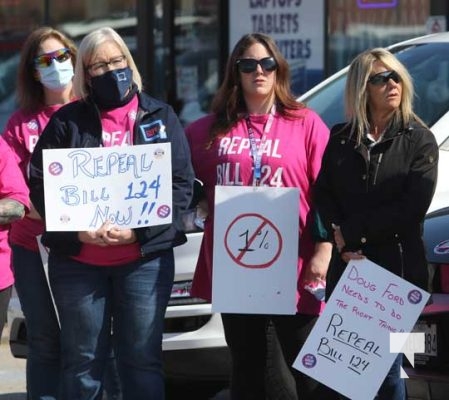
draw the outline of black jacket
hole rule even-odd
[[[421,288],[426,289],[428,276],[425,250],[422,239],[422,226],[424,217],[431,202],[436,185],[437,175],[438,147],[433,134],[426,128],[414,123],[410,126],[399,129],[389,129],[381,141],[369,150],[365,143],[358,145],[355,138],[350,137],[350,127],[344,124],[335,125],[331,130],[331,137],[324,154],[320,173],[315,186],[315,202],[330,241],[333,237],[332,223],[340,226],[346,245],[345,250],[354,251],[361,250],[367,258]],[[332,291],[346,266],[338,253],[334,251],[328,274],[328,296]]]
[[[190,159],[190,152],[184,131],[172,107],[143,93],[139,93],[139,105],[134,132],[134,145],[147,144],[145,137],[138,127],[159,120],[166,126],[166,139],[156,139],[150,143],[165,142],[171,142],[172,158],[173,216],[171,224],[135,229],[137,239],[141,246],[141,256],[147,256],[159,251],[168,249],[186,242],[186,237],[182,228],[182,214],[188,207],[192,198],[194,175]],[[97,147],[102,146],[102,129],[99,111],[95,105],[89,101],[75,101],[64,106],[54,113],[39,139],[32,156],[30,167],[30,196],[33,204],[41,216],[45,218],[44,187],[42,165],[42,149]],[[78,232],[45,232],[41,241],[55,253],[61,255],[75,255],[79,253],[82,245],[78,238]]]

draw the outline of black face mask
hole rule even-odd
[[[92,77],[90,83],[91,84],[92,96],[96,104],[101,108],[108,109],[122,106],[128,103],[130,99],[129,92],[133,85],[132,76],[132,70],[128,67],[126,67],[121,69],[111,70],[99,76]],[[136,92],[132,90],[133,94]]]

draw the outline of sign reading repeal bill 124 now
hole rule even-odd
[[[390,333],[410,333],[430,295],[426,292],[374,263],[366,259],[350,261],[327,303],[324,311],[317,322],[295,361],[293,367],[352,399],[373,399],[398,354],[390,351]]]
[[[43,150],[43,164],[46,219],[46,227],[48,231],[88,231],[98,229],[104,222],[108,221],[119,228],[134,228],[172,223],[172,193],[171,148],[169,143],[156,143],[135,146],[88,148],[56,149]]]

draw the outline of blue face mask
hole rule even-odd
[[[132,70],[128,67],[124,67],[126,68],[111,70],[99,76],[92,77],[90,82],[92,91],[92,95],[94,100],[100,108],[111,108],[118,107],[127,103],[127,95],[131,88],[133,83],[132,78]]]
[[[39,75],[39,79],[43,86],[51,90],[58,91],[64,90],[71,81],[74,74],[72,62],[70,58],[62,62],[56,61],[58,60],[53,60],[49,66],[45,67],[36,67]]]

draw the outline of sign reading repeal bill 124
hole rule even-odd
[[[294,363],[293,367],[321,382],[351,399],[374,399],[377,392],[398,354],[390,351],[390,334],[410,333],[430,295],[426,292],[374,263],[366,259],[350,261],[327,303],[324,312],[319,318]]]
[[[158,143],[134,146],[89,148],[55,149],[43,150],[43,164],[46,219],[46,227],[48,231],[88,231],[98,229],[106,220],[120,228],[127,229],[171,223],[172,217],[172,194],[171,147],[169,143]]]

